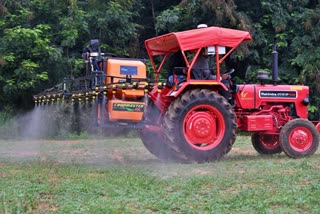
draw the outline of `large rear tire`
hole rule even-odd
[[[285,124],[280,133],[280,144],[282,149],[289,157],[297,159],[297,158],[301,158],[309,156],[315,153],[319,145],[319,133],[313,123],[307,120],[303,119],[294,119]]]
[[[169,161],[177,161],[182,162],[186,159],[185,158],[181,156],[167,145],[169,144],[164,142],[167,141],[167,140],[163,134],[163,132],[158,130],[153,130],[146,127],[140,133],[140,137],[146,149],[152,154],[158,158],[162,160]]]
[[[172,102],[167,111],[164,118],[164,132],[169,141],[169,146],[178,153],[182,153],[191,162],[198,162],[198,163],[214,161],[221,159],[224,155],[230,151],[235,140],[235,130],[236,126],[235,119],[235,115],[230,104],[222,96],[215,92],[205,89],[196,89],[187,92]]]
[[[145,127],[140,131],[140,137],[146,149],[152,154],[161,160],[168,161],[185,162],[185,158],[180,155],[170,147],[168,145],[168,140],[165,136],[162,130],[161,125],[157,124],[157,122],[161,113],[160,111],[150,99],[148,102],[148,108],[146,112],[145,119],[148,123],[148,124],[152,124]]]
[[[260,154],[265,155],[269,155],[281,153],[282,151],[279,141],[279,139],[278,135],[267,135],[259,133],[253,133],[251,136],[251,138],[252,144],[255,150]]]

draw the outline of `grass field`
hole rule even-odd
[[[289,158],[283,154],[272,156],[262,156],[257,154],[251,145],[249,137],[238,137],[233,149],[225,158],[218,162],[202,164],[182,164],[162,162],[150,155],[138,138],[93,139],[62,141],[0,141],[0,213],[320,213],[320,155],[319,151],[310,158],[295,160]]]

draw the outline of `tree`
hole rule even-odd
[[[87,38],[87,42],[91,39],[101,39],[102,47],[105,51],[112,52],[125,55],[129,53],[130,49],[130,43],[138,38],[138,30],[140,26],[134,21],[139,15],[139,8],[142,7],[139,0],[131,0],[111,1],[107,1],[98,0],[94,1],[89,1],[88,7],[84,7],[86,14],[86,20],[88,21],[89,31]]]
[[[7,101],[7,103],[24,105],[25,106],[31,94],[40,81],[48,80],[48,73],[46,65],[49,61],[56,59],[56,57],[60,56],[60,51],[54,47],[50,45],[49,35],[45,33],[51,28],[49,26],[40,24],[32,28],[18,26],[6,29],[2,32],[1,49],[0,56],[1,60],[0,69],[0,84],[3,96],[2,101]],[[13,21],[14,21],[30,13],[25,9],[21,9],[17,15],[8,16]],[[9,21],[8,26],[12,25]]]
[[[137,24],[131,21],[140,14],[134,11],[140,0],[104,1],[91,1],[84,7],[75,0],[57,0],[53,1],[37,0],[26,1],[22,0],[17,1],[5,1],[0,3],[0,78],[0,89],[1,97],[0,102],[3,106],[4,103],[20,107],[25,107],[32,103],[31,94],[39,92],[45,88],[50,87],[62,81],[65,76],[78,76],[82,74],[83,63],[81,57],[81,51],[90,39],[100,38],[103,47],[109,51],[118,53],[127,54],[130,46],[129,43],[137,39]]]
[[[211,0],[182,0],[180,5],[168,9],[164,11],[157,17],[156,28],[158,32],[165,33],[172,31],[191,29],[202,22],[211,26],[220,26],[246,30],[250,32],[254,39],[249,51],[248,47],[243,47],[230,57],[227,62],[229,67],[236,68],[238,77],[243,80],[248,76],[253,76],[254,73],[261,69],[271,70],[272,49],[274,41],[277,42],[279,57],[280,77],[282,83],[293,84],[304,84],[308,83],[310,87],[311,105],[311,109],[310,119],[320,119],[319,105],[319,74],[320,52],[318,47],[320,30],[319,29],[320,21],[319,14],[319,0],[283,1],[278,0],[274,1],[265,0],[261,1],[227,0],[229,1]],[[251,75],[247,75],[248,70]]]
[[[245,10],[252,20],[252,32],[254,40],[254,51],[253,58],[249,61],[254,68],[260,67],[271,68],[271,55],[273,42],[276,38],[279,54],[279,61],[281,82],[291,84],[308,84],[310,88],[311,105],[310,110],[310,119],[320,119],[320,113],[319,109],[320,103],[319,95],[320,91],[319,78],[320,50],[318,46],[320,39],[320,30],[319,1],[309,1],[305,0],[297,1],[270,1],[266,0],[255,3],[253,7],[245,7],[246,1],[239,0],[235,2],[239,5],[239,10]],[[255,9],[260,7],[260,11]]]
[[[202,23],[212,26],[220,26],[250,31],[254,39],[249,48],[245,45],[241,47],[226,60],[227,67],[236,68],[238,79],[245,80],[248,71],[253,74],[261,68],[270,70],[272,46],[275,39],[277,40],[279,55],[280,76],[283,83],[296,84],[307,84],[311,87],[311,119],[320,119],[320,91],[319,81],[320,53],[319,47],[320,29],[320,11],[319,0],[277,0],[273,1],[267,0],[258,1],[236,0],[99,0],[80,1],[76,0],[56,0],[52,1],[40,0],[5,0],[0,2],[0,105],[8,104],[23,108],[31,103],[31,94],[39,92],[46,87],[50,87],[62,81],[64,76],[77,76],[82,75],[82,65],[81,52],[90,39],[100,39],[103,51],[138,57],[147,57],[144,47],[144,40],[167,32],[191,29]]]

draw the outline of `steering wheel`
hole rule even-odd
[[[234,70],[236,69],[230,69],[229,71],[224,74],[227,74],[229,76],[236,71]]]

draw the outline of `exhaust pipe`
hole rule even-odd
[[[272,79],[273,85],[277,85],[278,79],[278,59],[277,44],[275,40],[272,53]]]

